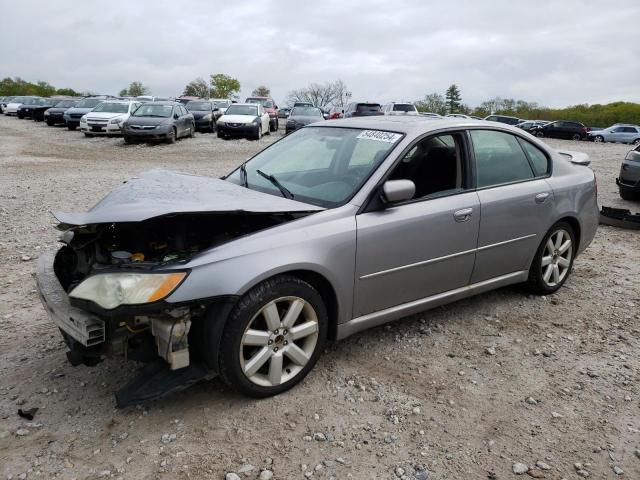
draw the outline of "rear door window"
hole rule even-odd
[[[534,173],[528,160],[516,137],[504,132],[485,130],[472,130],[470,133],[472,140],[475,159],[477,188],[482,188],[533,179]]]

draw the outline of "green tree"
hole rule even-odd
[[[229,98],[240,91],[240,82],[236,79],[221,73],[210,75],[210,80],[211,88],[210,95],[214,98],[221,98],[225,99]]]
[[[445,95],[447,106],[448,113],[456,113],[459,111],[461,104],[461,93],[459,88],[456,84],[452,84],[446,91]]]
[[[421,112],[427,112],[436,113],[444,116],[447,112],[447,104],[445,98],[442,94],[438,93],[432,93],[426,95],[422,100],[415,102],[416,108]]]
[[[269,97],[270,95],[270,90],[267,86],[261,85],[257,87],[252,91],[252,96],[261,97]]]
[[[209,86],[205,80],[199,77],[186,84],[183,93],[184,96],[193,96],[203,98],[208,98],[210,95],[210,90]]]
[[[138,81],[134,81],[130,83],[128,88],[120,91],[119,96],[129,96],[134,97],[146,95],[150,94],[150,89]]]

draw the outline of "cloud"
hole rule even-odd
[[[24,0],[5,4],[0,52],[0,76],[20,76],[30,81],[45,80],[57,86],[115,94],[134,80],[140,80],[158,95],[179,95],[187,82],[198,76],[207,78],[210,73],[224,72],[241,80],[243,97],[259,84],[268,85],[277,101],[282,101],[289,90],[314,82],[343,78],[356,99],[385,101],[396,100],[416,100],[433,91],[443,92],[451,82],[460,85],[464,102],[473,106],[494,95],[520,98],[550,106],[623,100],[640,102],[640,43],[633,23],[640,13],[638,1],[621,0],[613,7],[603,2],[573,0],[528,2],[495,1],[335,1],[312,2],[265,0],[261,2],[153,1],[112,1],[107,4],[82,1]]]

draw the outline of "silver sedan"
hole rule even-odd
[[[262,397],[281,393],[302,380],[316,362],[327,340],[339,340],[355,333],[427,309],[507,285],[522,284],[532,293],[550,295],[566,282],[575,259],[592,242],[598,223],[595,177],[585,154],[555,150],[522,130],[499,123],[461,119],[427,119],[420,117],[366,117],[324,122],[302,128],[258,153],[221,180],[156,170],[125,183],[86,213],[55,213],[66,244],[53,256],[41,255],[37,278],[44,303],[65,336],[73,363],[95,363],[110,354],[127,354],[129,358],[160,357],[171,370],[194,368],[219,374],[228,384],[247,395]]]

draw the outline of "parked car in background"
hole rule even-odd
[[[538,137],[543,137],[578,140],[583,140],[587,138],[588,130],[582,123],[573,121],[559,120],[543,125],[535,126],[530,129],[530,133]]]
[[[356,117],[372,116],[383,115],[380,104],[376,103],[356,102],[351,102],[346,106],[343,117],[345,118]]]
[[[57,124],[64,124],[64,113],[71,108],[72,108],[79,104],[83,100],[79,99],[69,99],[67,100],[62,100],[58,102],[52,107],[44,111],[43,116],[44,120],[48,126],[53,126]]]
[[[46,97],[48,98],[43,98],[41,102],[37,105],[30,107],[30,115],[33,120],[37,122],[45,121],[44,115],[47,110],[53,107],[66,98],[62,97]]]
[[[488,121],[492,121],[502,123],[504,123],[508,125],[516,125],[519,123],[521,123],[521,119],[515,117],[503,115],[490,115],[484,118],[484,120]]]
[[[221,115],[225,113],[226,109],[232,104],[232,101],[227,99],[217,99],[213,98],[215,99],[209,99],[209,101],[213,102],[215,106],[215,108],[219,111]]]
[[[281,118],[287,118],[292,108],[286,107],[283,108],[279,109],[278,113],[278,117]]]
[[[418,115],[418,111],[414,104],[410,103],[395,102],[391,102],[386,104],[382,109],[384,115]]]
[[[419,112],[419,115],[422,116],[432,118],[443,118],[440,114],[432,112]]]
[[[640,200],[640,143],[633,150],[629,151],[623,160],[618,178],[616,178],[616,182],[619,188],[620,197],[626,200]]]
[[[96,135],[118,135],[122,134],[122,125],[129,117],[132,112],[142,104],[138,101],[116,100],[107,100],[100,103],[89,112],[81,117],[79,127],[82,132],[88,137]]]
[[[314,107],[313,103],[309,102],[299,101],[294,102],[294,103],[292,108],[300,106],[301,107]]]
[[[34,109],[42,105],[50,104],[53,101],[47,97],[36,97],[27,99],[19,106],[16,112],[16,115],[19,119],[32,118],[33,113]]]
[[[33,105],[41,98],[36,96],[17,96],[12,98],[10,102],[7,103],[4,109],[4,114],[8,116],[12,115],[16,115],[20,106],[26,103]]]
[[[196,96],[181,96],[176,99],[176,102],[183,103],[181,104],[186,104],[191,101],[201,100],[205,100],[201,98]]]
[[[216,371],[224,382],[247,396],[264,397],[280,394],[299,383],[315,365],[329,339],[339,340],[366,329],[497,288],[518,283],[537,296],[557,292],[570,276],[574,259],[588,247],[596,233],[599,219],[595,176],[584,154],[562,154],[518,129],[465,120],[427,121],[416,117],[341,119],[310,126],[267,147],[220,180],[159,170],[139,175],[119,187],[85,213],[56,213],[59,229],[66,231],[59,252],[40,252],[35,279],[46,311],[61,330],[74,362],[94,364],[113,354],[135,359],[152,350],[154,360],[166,362],[166,372],[196,365],[208,375]],[[261,105],[231,105],[226,115],[253,107],[258,115]]]
[[[6,108],[7,104],[11,102],[15,97],[16,96],[2,96],[4,97],[0,97],[0,113],[4,114],[4,109]]]
[[[183,104],[175,102],[147,102],[136,108],[122,124],[122,131],[125,143],[133,143],[137,141],[153,141],[164,140],[170,143],[175,143],[176,139],[183,137],[193,137],[196,127],[194,116]]]
[[[640,144],[640,127],[634,125],[624,124],[619,124],[600,130],[590,130],[588,133],[588,139],[597,142],[613,142],[631,144]]]
[[[224,115],[220,117],[217,123],[217,135],[219,138],[230,137],[242,137],[255,139],[259,140],[263,134],[270,134],[270,117],[264,110],[260,103],[234,103],[228,107]]]
[[[196,130],[201,131],[207,131],[211,132],[215,131],[216,122],[222,115],[219,109],[216,108],[214,103],[210,101],[197,100],[189,102],[184,107],[193,115]]]
[[[83,116],[89,112],[104,100],[100,97],[89,97],[81,100],[73,107],[66,110],[63,114],[63,118],[66,125],[69,130],[75,130],[80,125],[80,121]]]
[[[452,113],[445,115],[444,118],[449,118],[468,119],[472,119],[472,117],[468,115],[464,114],[456,113]]]
[[[329,118],[330,120],[343,118],[344,114],[344,106],[332,106],[330,109],[329,114]]]
[[[294,107],[291,111],[286,123],[286,128],[285,133],[288,134],[309,124],[324,120],[324,116],[322,110],[316,107]]]
[[[545,125],[547,122],[531,120],[527,120],[519,123],[515,125],[516,127],[526,131],[530,131],[533,127]]]
[[[269,115],[270,121],[269,125],[270,127],[270,131],[277,131],[279,127],[278,114],[278,108],[273,99],[269,97],[248,97],[245,102],[248,103],[260,103],[263,107],[264,111]]]
[[[145,95],[141,96],[138,96],[133,99],[141,103],[152,102],[166,102],[175,101],[171,98],[167,97],[152,96]]]

